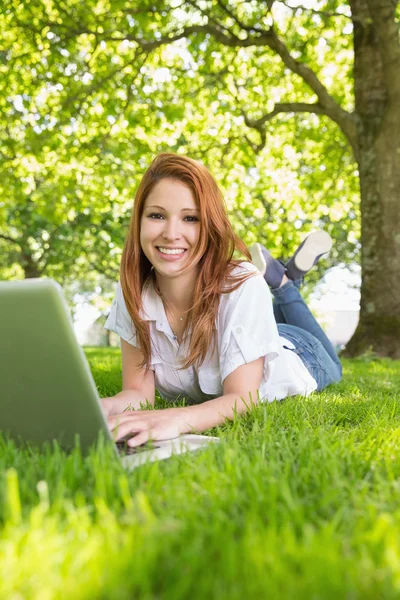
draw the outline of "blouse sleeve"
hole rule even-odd
[[[104,328],[114,332],[120,336],[124,340],[133,346],[137,347],[136,336],[136,330],[133,323],[126,306],[121,287],[120,282],[118,282],[115,297],[112,304],[111,310],[105,323]]]
[[[264,356],[264,365],[263,380],[267,381],[269,373],[269,363],[282,353],[276,322],[274,317],[270,290],[262,275],[257,271],[256,274],[248,279],[236,290],[229,295],[219,320],[219,328],[222,333],[220,337],[220,367],[222,383],[235,369],[244,364],[249,363]],[[251,265],[249,269],[253,270]]]

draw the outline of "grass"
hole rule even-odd
[[[399,598],[400,592],[400,451],[400,362],[367,358],[345,362],[344,381],[320,394],[259,406],[250,414],[209,433],[220,435],[222,443],[199,453],[191,453],[141,467],[131,473],[124,472],[110,450],[101,445],[84,459],[77,448],[67,456],[55,444],[39,451],[17,449],[9,440],[0,440],[1,483],[0,598],[21,599],[179,599],[310,598]],[[120,351],[88,348],[86,352],[100,395],[111,395],[120,389]]]

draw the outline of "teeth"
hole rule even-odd
[[[160,251],[165,254],[181,254],[186,250],[182,249],[171,249],[159,248]]]

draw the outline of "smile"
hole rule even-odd
[[[160,247],[158,247],[158,250],[163,253],[166,254],[181,254],[185,252],[187,250],[181,248],[171,249]]]
[[[187,249],[166,249],[161,247],[157,248],[157,252],[158,256],[164,260],[169,261],[173,261],[180,260],[181,257],[186,253]]]

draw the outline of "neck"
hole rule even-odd
[[[175,314],[180,316],[189,311],[193,304],[193,300],[195,281],[197,273],[190,272],[181,276],[173,278],[169,278],[160,276],[156,273],[155,275],[156,281],[156,286],[158,289],[163,301],[167,308]]]

